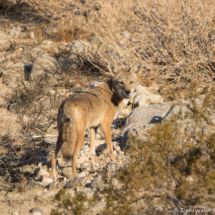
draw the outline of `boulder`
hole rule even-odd
[[[43,214],[42,210],[38,207],[35,207],[31,209],[30,212],[34,215],[43,215]]]
[[[13,91],[10,87],[3,84],[0,84],[1,89],[0,92],[0,106],[3,107],[7,107],[8,105],[7,100],[9,97],[13,92]],[[10,108],[9,106],[8,108]]]
[[[8,35],[8,34],[3,31],[0,31],[0,44],[1,44],[0,48],[0,52],[6,51],[6,50],[10,48],[11,42],[10,44],[10,39]]]
[[[102,153],[107,154],[108,153],[107,144],[105,143],[100,145],[99,145],[96,150],[96,152],[97,154]]]
[[[77,40],[73,42],[70,48],[70,53],[73,54],[80,54],[84,53],[89,49],[90,45],[88,42],[80,40]]]
[[[71,179],[72,179],[72,167],[64,167],[63,170],[63,174],[66,178]]]
[[[24,80],[25,82],[25,64],[21,63],[16,63],[5,70],[2,76],[2,83],[7,85],[10,86],[15,86],[20,85]]]
[[[148,95],[142,94],[137,94],[134,99],[133,102],[134,107],[140,107],[148,105],[151,103],[156,103],[163,102],[163,98],[159,95],[152,94]]]
[[[141,85],[137,85],[131,95],[130,100],[129,98],[128,103],[130,103],[134,106],[132,107],[140,107],[148,105],[151,103],[156,103],[163,102],[164,98],[157,94],[156,95],[156,88],[154,87],[144,87]]]
[[[102,45],[102,41],[95,35],[91,36],[90,37],[88,40],[88,41],[93,48],[98,49],[100,49],[98,48]]]
[[[167,116],[173,105],[174,104],[170,102],[168,103],[156,103],[141,107],[135,108],[128,117],[125,124],[123,132],[121,134],[122,139],[121,139],[120,144],[120,148],[124,151],[130,147],[128,139],[129,135],[136,136],[140,138],[144,138],[143,130],[148,126],[157,122],[160,122]]]
[[[83,153],[77,160],[76,165],[77,169],[83,169],[87,168],[87,167],[89,164],[89,160]]]
[[[72,180],[71,180],[64,185],[64,188],[69,189],[69,188],[74,189],[81,187],[85,184],[86,178],[87,177],[77,177],[76,179]]]
[[[42,185],[38,182],[36,182],[32,179],[29,178],[29,180],[26,184],[26,189],[29,190],[39,190],[43,191],[47,188],[46,187]]]
[[[80,40],[77,40],[73,42],[70,48],[70,54],[69,61],[72,63],[70,64],[80,65],[78,64],[83,63],[83,57],[87,55],[87,51],[88,52],[90,48],[90,44],[88,42]]]
[[[34,63],[32,68],[31,75],[31,80],[35,82],[36,81],[45,80],[43,79],[51,80],[52,84],[56,84],[58,79],[57,74],[59,69],[59,65],[56,59],[47,55],[42,55],[42,56],[37,58]]]
[[[118,170],[120,169],[121,165],[117,163],[114,162],[110,162],[106,164],[108,165],[105,166],[105,170],[106,170],[108,176],[111,177],[115,176]]]
[[[181,134],[185,134],[191,137],[199,132],[204,135],[208,135],[213,134],[215,130],[213,126],[208,125],[208,123],[202,118],[201,122],[201,126],[195,126],[197,122],[193,118],[191,108],[192,110],[192,104],[186,103],[178,104],[176,105],[172,102],[165,102],[163,103],[157,103],[151,104],[147,106],[135,108],[128,117],[125,124],[123,132],[121,133],[121,137],[120,146],[121,150],[126,151],[130,146],[130,142],[128,141],[129,137],[137,137],[142,140],[146,139],[147,135],[146,136],[146,131],[154,126],[154,123],[162,123],[167,120],[173,120],[178,123],[176,124],[177,128]],[[212,121],[213,121],[215,114],[211,111],[212,116],[211,117]],[[200,106],[202,103],[202,101],[197,101]],[[195,141],[192,142],[195,143]]]
[[[103,187],[104,186],[103,181],[101,176],[96,177],[92,182],[92,186],[91,184],[92,188],[93,189],[100,189],[100,191]]]
[[[59,48],[57,43],[51,40],[47,39],[48,40],[43,40],[40,45],[41,49],[42,47],[43,52],[54,54],[60,53],[59,52]]]

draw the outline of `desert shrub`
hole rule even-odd
[[[157,83],[169,82],[178,83],[183,82],[187,83],[194,79],[197,82],[211,82],[214,78],[214,20],[213,15],[214,1],[209,0],[205,1],[200,0],[192,1],[159,0],[153,1],[127,0],[122,2],[110,0],[92,1],[54,1],[32,0],[27,2],[39,15],[45,17],[54,23],[55,29],[54,37],[58,40],[72,41],[74,39],[86,39],[94,35],[101,41],[102,45],[96,46],[88,52],[88,60],[90,58],[93,63],[97,63],[103,66],[107,65],[108,61],[113,60],[123,67],[128,68],[138,57],[144,61],[144,77]],[[67,26],[73,26],[70,30]],[[67,31],[67,36],[63,33]]]
[[[20,167],[26,164],[38,163],[41,159],[41,153],[38,149],[41,147],[37,143],[43,139],[48,128],[56,121],[57,111],[59,106],[63,99],[58,90],[49,85],[49,84],[46,80],[36,79],[35,82],[22,82],[15,88],[11,87],[10,93],[4,98],[5,102],[4,106],[8,109],[1,108],[0,131],[1,131],[0,138],[0,175],[4,177],[4,179],[10,182],[22,181],[24,176],[25,176]],[[34,139],[39,138],[41,139]]]
[[[165,120],[153,126],[153,128],[147,130],[147,138],[143,140],[133,137],[130,138],[131,147],[128,152],[130,156],[129,161],[129,166],[120,170],[116,177],[120,186],[118,188],[109,183],[106,195],[107,209],[102,213],[107,214],[172,214],[173,212],[179,213],[189,211],[195,214],[199,211],[206,212],[211,212],[214,204],[214,194],[215,190],[214,183],[214,144],[215,138],[214,131],[214,116],[211,115],[214,113],[214,89],[200,91],[199,93],[195,91],[195,88],[191,88],[186,92],[189,102],[190,111],[185,112],[181,109],[178,114],[173,114],[169,120]],[[202,92],[206,92],[202,103],[197,103],[196,100]],[[173,89],[169,89],[173,95],[175,94],[179,95],[178,90]],[[207,127],[207,131],[203,130]]]
[[[16,113],[19,120],[25,133],[31,132],[35,132],[37,134],[43,134],[50,126],[56,118],[56,114],[59,106],[63,99],[60,95],[59,91],[55,87],[52,91],[48,83],[46,83],[46,80],[39,80],[35,83],[28,82],[26,83],[24,82],[20,84],[20,86],[14,89],[12,94],[7,98],[9,105],[10,103],[9,109],[10,108],[12,112]]]
[[[55,201],[59,202],[58,207],[59,209],[54,210],[54,208],[51,212],[51,215],[58,215],[67,213],[80,215],[81,214],[86,211],[86,208],[84,204],[87,200],[86,195],[82,192],[77,192],[75,196],[72,198],[71,198],[68,193],[67,195],[65,189],[61,189],[56,195],[54,199],[54,201]]]
[[[23,133],[22,126],[16,114],[10,112],[6,109],[4,108],[0,108],[0,174],[2,177],[3,175],[5,180],[11,180],[11,174],[15,173],[14,167],[16,163],[21,146],[22,147],[21,143],[23,138]]]
[[[0,138],[3,138],[7,136],[12,140],[15,139],[13,140],[17,139],[16,140],[20,138],[22,134],[21,135],[22,130],[21,125],[19,122],[17,115],[14,114],[9,112],[8,110],[4,108],[0,108]]]
[[[27,1],[23,0],[22,2],[28,5],[36,14],[50,22],[48,25],[54,27],[49,35],[53,40],[71,42],[77,39],[88,40],[91,44],[92,48],[86,53],[85,60],[91,61],[95,65],[103,71],[105,67],[110,60],[114,61],[124,68],[130,67],[133,62],[139,58],[144,61],[144,78],[151,81],[159,83],[169,82],[176,83],[188,83],[194,80],[201,83],[214,81],[214,19],[213,15],[214,1],[210,0],[197,0],[193,1],[167,0],[144,1],[138,0],[127,0],[122,2],[110,0],[92,1],[61,1],[59,0],[55,1],[33,0]]]

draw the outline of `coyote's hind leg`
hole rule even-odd
[[[91,161],[91,168],[90,170],[93,174],[95,171],[95,142],[96,128],[90,128],[90,145]]]
[[[54,176],[55,169],[56,167],[56,163],[57,155],[61,147],[63,142],[62,140],[62,136],[63,135],[59,134],[56,145],[56,149],[54,154],[53,155],[51,163],[51,171],[49,177],[53,178]]]

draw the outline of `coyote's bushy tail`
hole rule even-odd
[[[77,141],[78,136],[77,123],[75,118],[73,114],[72,113],[69,117],[64,119],[62,123],[62,148],[61,148],[64,159],[69,160],[71,160],[75,152]]]

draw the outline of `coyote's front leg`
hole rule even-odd
[[[90,170],[92,173],[95,172],[95,142],[96,128],[90,128],[90,144],[91,160],[91,170]]]
[[[109,152],[111,159],[115,162],[117,162],[113,152],[113,149],[111,137],[111,122],[108,120],[104,120],[102,124],[102,128],[105,136],[106,142]]]

